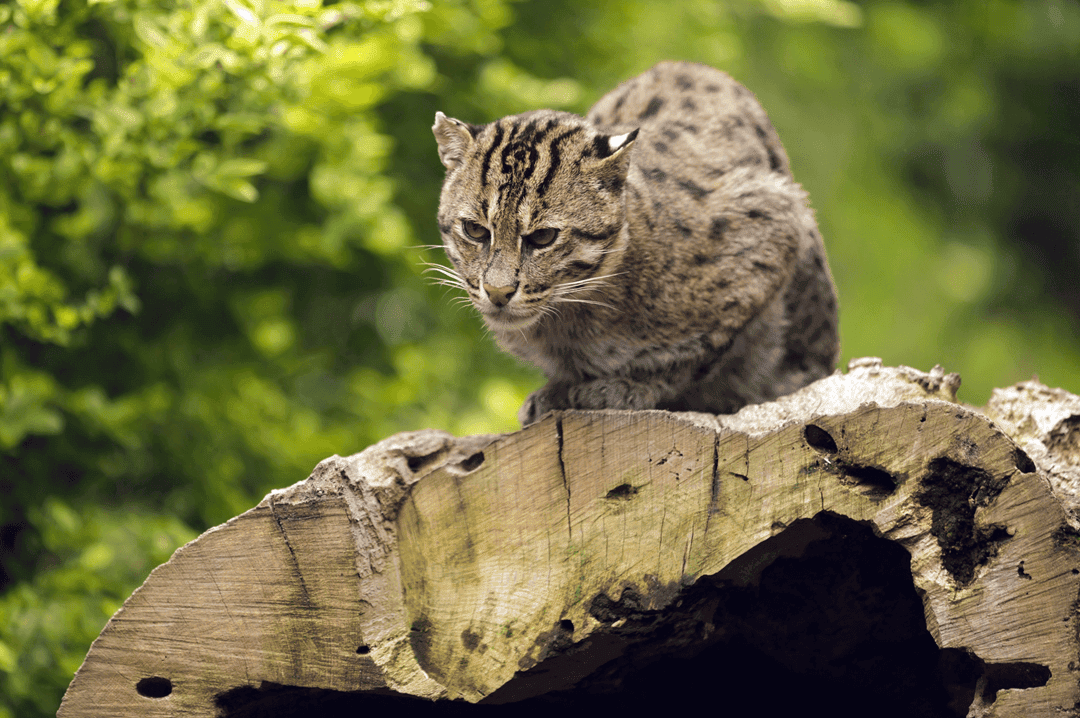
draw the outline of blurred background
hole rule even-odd
[[[331,3],[316,0],[9,0],[0,6],[0,718],[54,716],[61,694],[105,621],[154,566],[199,532],[251,507],[271,489],[301,480],[325,456],[351,454],[397,431],[433,427],[460,434],[514,430],[516,409],[542,377],[496,350],[477,317],[421,272],[426,262],[444,262],[434,218],[442,174],[430,128],[436,110],[476,123],[543,106],[583,113],[604,92],[662,59],[687,59],[723,68],[754,91],[770,114],[817,212],[840,293],[843,359],[869,355],[928,371],[936,363],[963,375],[962,400],[984,404],[993,388],[1032,378],[1080,393],[1080,6],[1073,0],[960,0],[953,2],[802,0],[685,1],[627,0],[377,0]]]

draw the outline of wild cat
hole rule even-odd
[[[541,368],[549,382],[529,396],[518,415],[525,426],[554,409],[667,409],[726,413],[791,392],[832,372],[839,349],[836,293],[822,241],[804,191],[792,178],[786,153],[764,111],[750,91],[723,72],[696,63],[664,62],[606,94],[585,117],[542,109],[475,126],[437,113],[433,129],[446,170],[437,221],[452,269],[444,268],[449,282],[464,289],[503,349]]]

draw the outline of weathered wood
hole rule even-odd
[[[1077,470],[1080,399],[1030,382],[997,394],[985,413],[955,403],[956,375],[883,367],[876,360],[862,360],[794,395],[726,417],[660,412],[567,412],[511,435],[456,438],[434,430],[397,435],[354,456],[325,459],[307,480],[270,494],[258,506],[181,548],[129,598],[96,640],[66,695],[58,716],[208,716],[225,714],[255,689],[279,686],[488,702],[513,701],[571,686],[643,641],[643,617],[677,611],[694,585],[753,586],[779,556],[798,556],[822,531],[810,521],[833,515],[862,523],[910,553],[910,572],[932,640],[978,667],[978,685],[958,695],[971,716],[1073,715],[1080,696],[1077,682],[1080,572],[1077,524],[1047,476],[1066,491]]]

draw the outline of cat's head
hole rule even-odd
[[[604,258],[618,250],[625,211],[623,196],[631,148],[638,130],[623,135],[605,135],[575,114],[543,110],[503,118],[487,125],[470,125],[438,113],[433,127],[440,159],[447,169],[437,218],[445,249],[472,302],[492,329],[524,329],[547,315],[556,315],[563,302],[598,303],[594,295],[602,294],[601,267],[612,264]]]

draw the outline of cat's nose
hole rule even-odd
[[[490,300],[495,306],[500,307],[505,306],[510,300],[516,291],[517,284],[502,286],[494,286],[485,282],[483,286]]]

